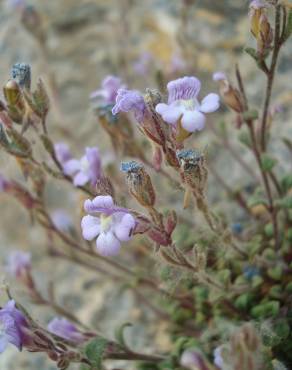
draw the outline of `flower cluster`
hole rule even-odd
[[[206,119],[204,114],[214,112],[219,108],[219,97],[217,94],[213,93],[208,94],[201,102],[198,101],[198,97],[201,87],[201,82],[195,77],[183,77],[168,83],[167,87],[168,93],[168,100],[167,104],[163,103],[156,104],[156,112],[161,115],[164,121],[170,125],[175,126],[180,122],[182,127],[189,132],[199,131],[204,128]],[[126,112],[133,111],[136,119],[140,123],[142,122],[145,114],[146,108],[143,96],[137,91],[133,90],[119,89],[116,99],[116,104],[113,108],[112,112],[114,115],[121,111]]]

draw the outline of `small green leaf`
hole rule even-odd
[[[289,38],[292,33],[292,9],[290,9],[288,15],[287,19],[286,28],[284,34],[283,40],[284,42]]]
[[[116,329],[115,334],[115,338],[116,340],[122,347],[127,348],[128,348],[127,344],[126,343],[124,335],[124,331],[127,327],[131,327],[133,324],[129,322],[126,322],[121,325],[121,326]]]
[[[272,301],[271,301],[254,306],[251,311],[252,316],[256,318],[262,318],[275,317],[277,316],[279,312],[280,306],[279,302],[274,300]]]
[[[291,209],[292,207],[292,196],[287,196],[282,199],[281,199],[276,202],[277,206],[278,206],[285,209]]]
[[[257,275],[258,276],[254,276],[252,279],[252,287],[255,288],[256,288],[263,284],[264,281],[262,277]]]
[[[249,133],[247,131],[241,130],[241,132],[239,134],[238,138],[241,143],[249,148],[251,147],[251,141]]]
[[[272,223],[269,223],[265,225],[264,230],[265,233],[268,238],[272,238],[274,234],[273,225]]]
[[[94,367],[94,370],[100,370],[101,368],[102,358],[105,350],[106,350],[108,342],[105,338],[96,337],[87,344],[85,348],[85,353],[92,366]]]
[[[254,120],[258,118],[258,111],[256,110],[251,110],[244,112],[243,115],[244,120]]]
[[[235,307],[241,310],[246,310],[250,307],[252,299],[252,297],[251,293],[244,293],[237,297],[237,299],[235,301]]]
[[[276,267],[269,268],[267,271],[268,276],[272,278],[272,279],[277,281],[280,280],[281,280],[282,274],[283,273],[282,268],[281,266],[274,266]]]
[[[284,339],[288,338],[290,331],[290,327],[287,321],[288,320],[283,319],[279,319],[274,326],[275,333],[281,338]]]
[[[263,171],[268,172],[270,172],[276,164],[277,162],[277,160],[266,154],[263,154],[261,157],[261,163]]]
[[[255,49],[250,47],[247,47],[243,50],[248,54],[258,63],[258,58],[257,51]]]
[[[285,176],[281,179],[281,186],[282,190],[286,193],[288,192],[288,190],[292,188],[292,174],[289,174]]]

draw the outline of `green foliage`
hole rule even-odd
[[[266,224],[264,229],[266,236],[270,238],[273,237],[274,234],[273,225],[272,223],[267,223],[269,224]]]
[[[282,177],[281,182],[281,187],[284,193],[286,194],[288,191],[288,190],[292,188],[292,174],[289,174]]]
[[[127,327],[131,327],[133,324],[129,322],[125,322],[115,330],[115,338],[118,344],[125,348],[128,348],[125,340],[124,333],[124,332]]]
[[[252,145],[250,136],[247,130],[243,129],[242,129],[239,134],[238,136],[238,140],[245,146],[249,148],[251,148]]]
[[[287,19],[286,28],[284,34],[284,41],[285,41],[289,38],[292,33],[292,9],[289,9],[289,11]]]
[[[101,366],[103,355],[107,347],[108,342],[105,338],[97,337],[93,339],[86,345],[85,349],[85,353],[87,358],[90,362],[91,364],[94,368],[94,370],[101,370]]]
[[[254,318],[259,319],[261,319],[269,317],[277,317],[280,308],[280,304],[278,301],[272,300],[265,303],[262,303],[255,306],[251,309],[251,314]]]
[[[261,157],[261,163],[263,171],[268,172],[269,172],[273,169],[277,162],[277,160],[273,158],[269,155],[267,154],[263,154]]]

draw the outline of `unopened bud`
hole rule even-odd
[[[149,174],[147,173],[142,165],[134,161],[124,162],[121,165],[121,170],[127,174],[127,184],[130,192],[137,200],[142,206],[148,207],[152,207],[155,202],[155,192]]]
[[[34,36],[41,42],[45,42],[45,35],[43,29],[42,21],[40,16],[37,10],[33,6],[29,5],[24,8],[22,12],[21,20],[23,25],[28,32],[29,32]]]
[[[204,193],[205,188],[207,183],[208,172],[206,167],[204,155],[200,152],[195,150],[181,150],[177,152],[177,157],[180,162],[181,167],[183,171],[184,177],[186,183],[190,188],[196,192],[200,193]]]
[[[266,11],[269,5],[266,1],[260,0],[255,0],[250,3],[249,12],[251,32],[257,41],[257,47],[259,55],[263,55],[264,51],[268,49],[273,39],[273,32],[267,17],[266,15]]]
[[[30,89],[31,81],[31,69],[29,64],[23,63],[18,63],[14,64],[11,70],[11,76],[18,84],[21,88],[25,88]]]
[[[213,76],[213,80],[219,82],[219,86],[220,94],[222,97],[225,104],[230,108],[235,111],[241,114],[244,110],[243,103],[240,94],[240,92],[229,83],[225,74],[221,72],[216,72]]]
[[[3,89],[4,96],[6,100],[7,104],[8,112],[9,115],[12,120],[18,123],[22,123],[22,121],[24,114],[25,110],[25,106],[22,93],[20,88],[16,81],[14,80],[9,80],[6,84]]]

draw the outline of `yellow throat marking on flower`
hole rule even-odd
[[[100,218],[100,222],[101,230],[103,231],[107,231],[109,228],[111,224],[112,220],[112,216],[110,214],[109,216],[104,214],[101,214]]]

